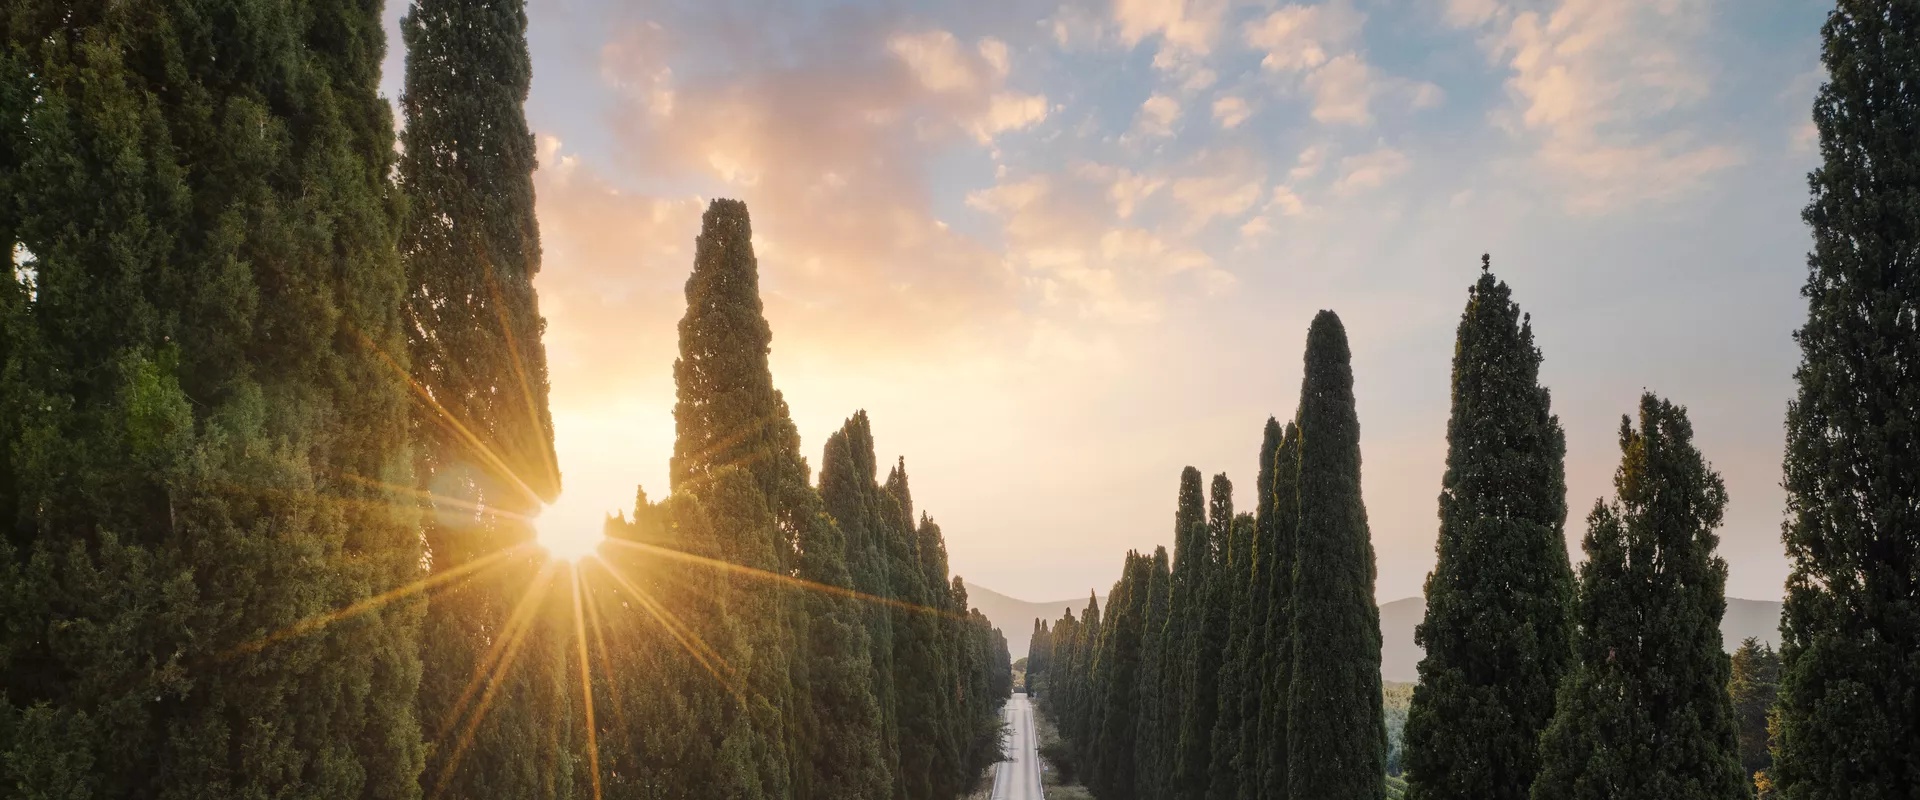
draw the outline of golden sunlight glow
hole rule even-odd
[[[597,552],[600,544],[605,540],[604,530],[607,514],[604,509],[587,501],[564,496],[540,512],[534,522],[536,542],[553,558],[572,563]]]

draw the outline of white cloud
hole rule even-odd
[[[1166,47],[1202,55],[1209,53],[1222,26],[1228,5],[1227,0],[1114,0],[1113,13],[1119,37],[1126,45],[1133,46],[1150,37],[1157,35],[1163,37]]]
[[[1233,95],[1226,95],[1216,99],[1212,105],[1213,119],[1224,129],[1233,129],[1246,121],[1252,114],[1251,106],[1244,98]]]
[[[1045,120],[1048,113],[1047,99],[1043,96],[1007,91],[993,93],[984,114],[975,119],[969,130],[981,144],[988,144],[999,134],[1028,127]]]
[[[1307,77],[1306,85],[1314,97],[1312,116],[1318,121],[1330,124],[1364,125],[1372,120],[1370,107],[1376,88],[1370,66],[1358,56],[1348,53],[1333,59]]]
[[[888,42],[888,49],[906,63],[923,86],[934,92],[960,92],[977,88],[983,81],[982,70],[969,57],[957,39],[949,31],[935,30],[926,32],[894,35]],[[1003,45],[999,54],[1004,59],[1005,53]]]
[[[1172,127],[1181,114],[1179,101],[1165,94],[1155,93],[1143,103],[1136,119],[1135,128],[1144,135],[1165,137],[1173,134]]]
[[[1340,163],[1341,176],[1335,183],[1333,189],[1337,194],[1353,194],[1381,186],[1389,180],[1406,172],[1410,166],[1410,160],[1403,152],[1387,147],[1381,147],[1367,153],[1343,158]]]
[[[1261,65],[1269,71],[1296,72],[1317,68],[1331,60],[1335,54],[1350,51],[1359,37],[1365,18],[1345,0],[1334,0],[1323,5],[1288,5],[1247,26],[1244,32],[1246,43],[1266,52]]]
[[[1513,105],[1495,118],[1517,135],[1535,144],[1533,158],[1564,185],[1566,203],[1575,210],[1601,211],[1684,192],[1708,174],[1742,162],[1744,156],[1734,147],[1704,140],[1691,112],[1711,93],[1710,73],[1697,56],[1710,0],[1662,0],[1630,3],[1617,0],[1565,0],[1525,4],[1453,0],[1446,17],[1456,24],[1484,29],[1489,53],[1511,71],[1505,87]]]

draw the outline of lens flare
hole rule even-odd
[[[605,510],[589,502],[564,497],[544,508],[534,521],[537,542],[551,557],[562,561],[573,562],[597,553],[600,545],[605,539],[605,525],[607,517]]]

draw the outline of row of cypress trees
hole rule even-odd
[[[1189,466],[1181,476],[1176,512],[1174,553],[1129,554],[1103,614],[1095,597],[1077,618],[1070,609],[1056,622],[1035,621],[1027,678],[1045,712],[1057,721],[1087,786],[1102,798],[1379,798],[1384,791],[1387,738],[1382,706],[1379,618],[1373,595],[1374,556],[1360,491],[1359,433],[1347,336],[1337,315],[1323,310],[1309,328],[1299,408],[1292,424],[1268,419],[1263,436],[1255,513],[1235,513],[1230,479],[1216,474],[1203,495],[1201,472]]]
[[[1910,256],[1920,238],[1920,173],[1912,169],[1920,128],[1920,12],[1901,0],[1840,0],[1822,30],[1827,75],[1813,111],[1823,154],[1804,216],[1814,232],[1797,396],[1788,412],[1786,551],[1793,566],[1784,607],[1777,700],[1762,727],[1751,675],[1734,682],[1719,632],[1727,565],[1715,554],[1727,491],[1697,448],[1685,409],[1647,393],[1620,427],[1615,495],[1589,512],[1577,579],[1565,551],[1564,437],[1538,376],[1540,357],[1528,320],[1489,272],[1472,289],[1457,335],[1438,555],[1417,637],[1425,652],[1406,727],[1406,797],[1427,800],[1656,797],[1821,800],[1911,797],[1920,774],[1920,416],[1920,270]],[[1342,499],[1346,473],[1309,470],[1315,435],[1315,348],[1311,336],[1298,432],[1269,423],[1260,480],[1251,559],[1221,517],[1199,527],[1199,472],[1183,476],[1174,569],[1131,553],[1103,627],[1097,606],[1036,629],[1029,673],[1102,797],[1376,798],[1383,794],[1374,757],[1378,721],[1348,706],[1378,674],[1359,675],[1353,647],[1378,647],[1378,630],[1325,607],[1329,587],[1371,593],[1371,559],[1325,533],[1311,509],[1350,508],[1349,518],[1365,520],[1358,502],[1314,502],[1318,494]],[[1228,643],[1219,648],[1215,592],[1261,587],[1226,615]],[[1196,723],[1214,718],[1208,781],[1196,780]],[[1266,528],[1269,507],[1287,509],[1278,528]],[[1347,685],[1313,683],[1315,673],[1352,679]],[[1113,769],[1131,747],[1138,770]],[[1760,738],[1771,738],[1771,759],[1755,755]],[[1221,738],[1238,721],[1241,739]]]
[[[1718,627],[1724,608],[1725,564],[1714,553],[1726,490],[1694,446],[1685,410],[1646,394],[1636,421],[1623,418],[1616,501],[1595,504],[1584,545],[1588,556],[1576,583],[1561,535],[1565,517],[1564,437],[1537,374],[1542,355],[1508,287],[1486,271],[1470,291],[1457,336],[1438,564],[1427,582],[1427,616],[1416,635],[1426,650],[1406,727],[1407,798],[1738,797],[1751,792],[1742,770]],[[1189,467],[1182,478],[1174,564],[1131,552],[1102,619],[1097,603],[1036,630],[1028,678],[1070,742],[1088,785],[1100,797],[1235,800],[1262,798],[1382,798],[1388,791],[1374,561],[1359,493],[1358,431],[1347,345],[1336,317],[1323,311],[1310,331],[1297,423],[1266,425],[1256,515],[1234,517],[1229,480],[1216,475],[1202,512],[1199,472]]]
[[[832,440],[816,491],[770,373],[745,208],[721,201],[707,217],[684,320],[673,497],[611,527],[635,550],[567,569],[533,549],[530,517],[559,494],[534,277],[540,257],[533,203],[534,146],[522,110],[530,80],[524,0],[416,0],[405,17],[404,148],[396,148],[390,106],[376,94],[384,48],[378,0],[181,0],[86,5],[24,0],[0,5],[0,319],[0,795],[30,798],[147,797],[956,797],[998,755],[999,703],[1012,686],[1006,646],[948,574],[939,526],[913,517],[903,465],[879,487],[864,413]]]
[[[603,647],[611,666],[594,673],[595,694],[609,707],[595,724],[608,797],[952,799],[970,792],[984,769],[1001,758],[1001,709],[1013,686],[1007,639],[969,604],[964,582],[949,575],[942,529],[924,512],[916,518],[904,460],[879,481],[870,420],[859,411],[828,439],[817,486],[810,485],[795,426],[767,365],[771,334],[762,312],[748,213],[743,203],[719,199],[704,214],[681,332],[672,494],[660,503],[639,494],[633,515],[609,522],[610,551],[585,566],[588,607],[652,622],[609,626]]]

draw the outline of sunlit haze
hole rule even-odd
[[[1484,251],[1534,321],[1556,410],[1568,435],[1569,541],[1618,464],[1617,428],[1644,388],[1688,406],[1704,453],[1725,476],[1731,498],[1722,543],[1733,597],[1778,598],[1782,584],[1780,461],[1809,238],[1797,218],[1815,153],[1808,111],[1817,84],[1821,4],[1784,0],[1636,3],[1601,0],[1374,2],[860,2],[534,0],[528,12],[535,79],[526,110],[542,151],[536,182],[544,268],[537,280],[551,366],[551,400],[567,500],[596,512],[631,508],[636,484],[663,498],[673,435],[672,363],[700,211],[715,197],[741,198],[751,208],[775,372],[816,470],[826,436],[859,407],[871,413],[881,463],[905,456],[917,505],[942,523],[956,576],[1011,595],[1049,601],[1111,586],[1125,550],[1169,543],[1179,469],[1230,473],[1246,509],[1264,419],[1294,413],[1307,322],[1322,307],[1340,312],[1352,340],[1367,503],[1384,601],[1416,594],[1433,563],[1454,327]],[[390,45],[385,92],[397,98],[403,52]]]

